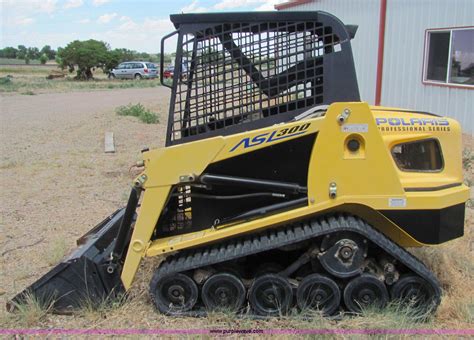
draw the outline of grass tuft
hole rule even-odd
[[[422,329],[436,328],[436,326],[433,322],[433,316],[427,312],[418,309],[413,306],[407,305],[398,301],[393,301],[383,308],[369,307],[363,308],[362,312],[356,315],[352,314],[345,314],[343,318],[338,321],[333,325],[340,329],[375,329],[379,330],[390,329]]]
[[[123,116],[131,116],[139,118],[143,122],[147,124],[154,124],[159,123],[159,119],[157,115],[153,112],[147,109],[140,103],[136,104],[130,104],[126,106],[121,106],[116,109],[117,114]]]
[[[130,300],[129,295],[125,294],[120,294],[117,296],[108,296],[104,299],[98,301],[89,297],[84,298],[81,304],[79,312],[80,315],[90,320],[106,319],[109,314],[113,311],[122,307]]]
[[[32,326],[36,326],[42,321],[46,318],[47,314],[51,311],[54,303],[53,299],[42,300],[35,295],[31,292],[26,292],[23,297],[23,302],[12,302],[13,311],[16,325]]]

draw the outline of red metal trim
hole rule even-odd
[[[421,76],[421,81],[423,85],[424,85],[453,88],[472,90],[474,90],[474,85],[464,85],[460,84],[444,83],[425,80],[425,73],[426,69],[425,69],[427,58],[428,37],[428,33],[434,31],[448,31],[460,29],[473,29],[474,26],[455,26],[453,27],[433,28],[425,29],[424,43],[423,56],[423,60]]]
[[[387,0],[380,0],[379,28],[378,51],[377,64],[376,85],[375,98],[375,105],[377,106],[381,104],[382,84],[383,69],[384,53],[385,31],[386,16]]]
[[[314,0],[292,0],[290,1],[284,2],[279,4],[275,4],[274,7],[276,10],[280,10],[289,8],[300,5],[312,2]]]

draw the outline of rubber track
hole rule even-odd
[[[435,302],[438,306],[441,296],[441,290],[439,282],[420,260],[376,230],[364,221],[354,216],[339,214],[341,215],[328,216],[304,222],[300,222],[281,228],[271,228],[261,233],[238,238],[228,239],[219,243],[200,248],[185,250],[170,256],[162,262],[155,272],[150,284],[151,287],[162,277],[169,275],[215,264],[262,252],[336,232],[349,231],[357,233],[368,239],[392,256],[398,261],[423,278],[432,285],[436,293]]]

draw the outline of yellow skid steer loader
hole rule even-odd
[[[344,310],[357,313],[371,305],[382,309],[391,299],[407,302],[424,311],[433,311],[439,303],[442,291],[437,280],[424,264],[403,248],[436,245],[463,236],[464,212],[469,190],[463,183],[461,152],[461,129],[456,121],[433,114],[396,108],[372,107],[360,100],[351,46],[357,27],[345,25],[335,17],[325,12],[254,12],[250,13],[183,14],[170,16],[176,30],[161,41],[162,57],[166,41],[176,40],[175,68],[171,84],[162,79],[163,85],[172,88],[165,148],[142,150],[142,172],[134,181],[127,207],[116,211],[79,240],[80,248],[12,301],[21,304],[28,291],[43,301],[53,301],[56,312],[78,309],[85,300],[99,303],[129,290],[143,257],[165,256],[150,281],[150,296],[159,312],[171,315],[186,315],[222,309],[238,312],[246,310],[258,315],[278,315],[294,309],[317,310],[328,315]]]

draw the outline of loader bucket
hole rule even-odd
[[[126,209],[122,207],[96,226],[78,240],[78,248],[67,258],[30,286],[7,303],[7,309],[11,311],[19,304],[25,303],[28,296],[31,293],[40,304],[49,306],[55,313],[68,313],[76,309],[90,304],[95,305],[99,304],[106,299],[117,295],[124,291],[120,278],[120,271],[116,270],[111,273],[107,271],[110,261],[110,257],[116,241],[116,237]]]

